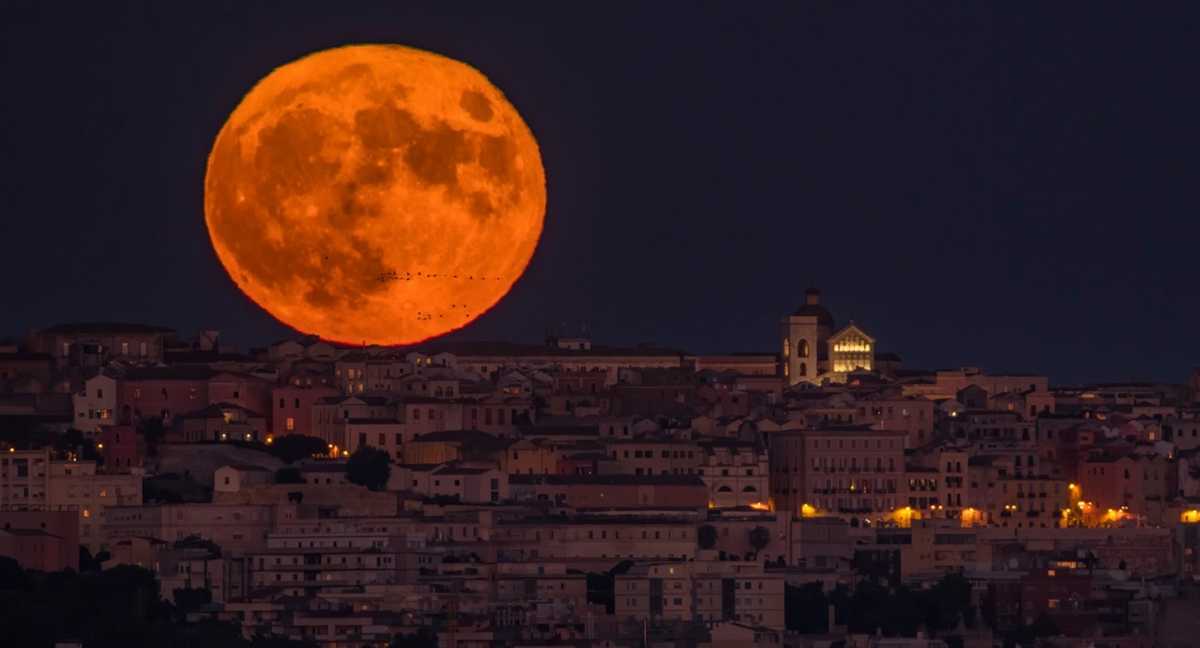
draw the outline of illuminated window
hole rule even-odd
[[[805,358],[809,357],[809,345],[806,339],[801,339],[797,345],[797,357]]]
[[[285,427],[287,431],[293,431],[295,428],[295,419],[292,417],[287,417],[285,423]]]

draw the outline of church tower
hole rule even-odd
[[[827,342],[834,325],[833,317],[825,307],[820,304],[820,290],[810,289],[805,292],[805,303],[781,322],[781,339],[782,364],[786,381],[789,386],[804,382],[816,384],[823,371],[823,363],[827,363]]]

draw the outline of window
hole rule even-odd
[[[144,341],[139,344],[139,355],[144,357],[148,355],[148,344]]]
[[[295,428],[295,421],[294,417],[287,417],[285,423],[285,427],[287,431],[293,431]]]

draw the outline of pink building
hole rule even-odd
[[[319,436],[314,429],[313,420],[313,408],[321,399],[339,397],[340,391],[329,385],[293,385],[273,388],[270,395],[272,410],[270,434],[276,438],[287,435]]]
[[[97,448],[104,461],[104,471],[115,473],[128,473],[131,468],[141,468],[143,461],[145,449],[144,439],[140,438],[132,424],[121,425],[101,426]]]
[[[118,396],[119,423],[136,423],[140,418],[160,417],[169,424],[173,417],[202,410],[212,404],[226,404],[239,406],[268,418],[272,412],[270,405],[271,386],[268,381],[250,375],[217,371],[203,366],[178,366],[131,369],[119,383]]]
[[[79,514],[73,510],[0,510],[0,555],[7,555],[17,560],[24,568],[46,571],[58,571],[69,568],[78,570],[79,548]]]
[[[567,506],[579,509],[597,509],[653,507],[706,509],[708,501],[708,488],[698,475],[509,475],[510,489],[514,498],[528,500],[549,501],[561,506]]]
[[[770,433],[771,491],[779,510],[802,514],[806,505],[822,511],[840,515],[855,525],[870,520],[879,520],[903,505],[904,493],[900,483],[905,475],[904,446],[906,434],[902,432],[872,430],[866,425],[832,427],[821,430],[787,430]]]
[[[165,422],[170,422],[172,416],[198,410],[209,404],[208,381],[216,373],[208,367],[164,367],[144,368],[131,370],[119,381],[118,398],[119,423],[135,423],[144,418],[161,417]]]

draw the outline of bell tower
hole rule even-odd
[[[822,372],[822,360],[833,325],[833,318],[827,309],[820,304],[821,295],[819,290],[811,288],[806,291],[804,304],[781,321],[781,342],[782,364],[786,381],[789,386],[804,382],[816,384]]]

